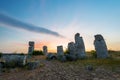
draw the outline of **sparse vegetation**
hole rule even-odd
[[[65,49],[64,54],[69,54],[69,51],[66,47],[66,51]]]
[[[2,56],[2,52],[0,52],[0,59]]]
[[[89,53],[91,54],[93,58],[97,58],[97,55],[95,50],[91,50]]]
[[[24,55],[24,53],[20,53],[20,55]]]
[[[65,56],[64,55],[60,55],[56,58],[60,61],[63,62],[67,61]]]
[[[33,51],[32,55],[44,55],[42,51],[34,50],[36,51]]]
[[[82,78],[83,80],[87,80],[89,79],[94,80],[95,76],[96,77],[99,79],[103,78],[103,80],[119,80],[120,77],[119,72],[120,74],[120,56],[117,56],[120,54],[119,50],[118,52],[112,52],[111,51],[110,56],[111,54],[113,59],[109,58],[105,59],[101,59],[93,58],[92,54],[90,53],[93,51],[90,51],[87,55],[89,54],[90,56],[88,58],[81,60],[71,61],[67,61],[63,63],[57,60],[54,60],[48,61],[45,56],[34,56],[28,60],[30,61],[28,62],[35,62],[33,61],[39,60],[40,62],[40,66],[35,69],[30,71],[28,65],[23,66],[25,67],[19,68],[20,67],[14,68],[8,68],[4,70],[4,74],[5,72],[7,75],[7,77],[3,74],[1,77],[1,80],[9,80],[10,78],[14,78],[14,80],[18,80],[22,79],[18,77],[22,77],[23,79],[24,80],[31,79],[31,76],[33,80],[40,79],[48,80],[46,79],[55,80],[60,80],[64,79],[69,80],[73,80]],[[116,58],[116,56],[119,57],[119,58]],[[87,70],[88,69],[90,70]]]
[[[108,52],[109,54],[110,59],[111,58],[120,59],[120,51],[109,50]]]
[[[17,65],[16,61],[10,61],[9,63],[5,63],[5,67],[8,68],[15,68],[16,65],[17,67]]]

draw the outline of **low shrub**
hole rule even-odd
[[[97,54],[96,51],[92,50],[91,49],[90,54],[91,54],[93,58],[97,58]]]
[[[36,61],[32,62],[28,62],[26,65],[26,69],[31,70],[35,69],[39,67],[40,67],[40,62],[39,61]]]
[[[51,53],[49,53],[46,58],[48,60],[56,60],[57,58],[55,54]]]
[[[32,55],[44,55],[42,51],[41,51],[35,50],[37,51],[33,51]]]
[[[70,61],[76,61],[77,59],[76,55],[73,55],[67,54],[65,55],[67,60]]]
[[[20,53],[20,55],[24,55],[24,53]]]
[[[57,56],[57,59],[62,62],[65,62],[66,60],[66,56],[62,55],[58,55],[60,56]]]
[[[0,59],[2,57],[2,53],[0,51]]]
[[[64,53],[65,54],[69,54],[69,50],[67,48]]]

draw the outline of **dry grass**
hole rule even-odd
[[[110,53],[111,56],[112,54],[112,58],[104,59],[99,59],[91,58],[90,55],[91,57],[90,53],[89,56],[89,58],[83,60],[79,60],[70,62],[70,61],[63,63],[56,60],[51,61],[47,61],[45,56],[34,56],[30,59],[27,60],[30,61],[40,60],[42,66],[34,70],[20,69],[18,67],[18,70],[16,69],[9,72],[7,72],[3,73],[0,77],[0,80],[96,80],[94,79],[99,80],[120,80],[120,58],[115,58],[117,54],[118,55],[120,54],[118,53]],[[84,68],[88,65],[92,65],[94,69],[92,70],[94,71],[89,71]]]

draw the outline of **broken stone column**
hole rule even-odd
[[[69,44],[68,42],[68,48],[69,54],[66,55],[66,57],[67,59],[72,61],[77,59],[76,54],[76,50],[74,42],[70,42]]]
[[[64,55],[63,46],[57,46],[57,56],[58,60],[62,61],[62,62],[66,61],[66,57]]]
[[[40,67],[40,61],[38,60],[36,61],[29,62],[27,63],[27,67],[29,70],[33,70]]]
[[[32,54],[32,53],[34,50],[34,41],[29,41],[29,45],[28,54]]]
[[[70,42],[69,44],[68,42],[68,50],[70,55],[76,55],[75,49],[76,51],[74,42]]]
[[[27,56],[23,55],[6,55],[8,56],[4,56],[3,59],[4,61],[5,59],[5,66],[8,67],[20,67],[26,65],[27,60]]]
[[[76,33],[75,36],[75,45],[76,51],[75,51],[77,55],[77,56],[79,59],[84,58],[86,57],[85,46],[84,47],[84,42],[82,36],[81,38],[79,33]]]
[[[43,52],[45,56],[46,54],[46,57],[48,53],[47,46],[43,46]]]
[[[63,48],[63,46],[57,46],[57,55],[59,56],[60,55],[64,55]]]
[[[94,44],[97,55],[97,58],[107,58],[108,57],[108,53],[106,43],[104,40],[103,36],[100,34],[93,36],[95,37]]]

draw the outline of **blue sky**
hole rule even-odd
[[[120,50],[120,35],[119,37],[120,31],[120,4],[119,6],[120,2],[119,0],[0,0],[0,13],[9,16],[14,19],[25,23],[30,24],[47,29],[51,31],[59,33],[61,35],[65,36],[65,38],[55,37],[57,36],[42,33],[38,33],[30,31],[29,31],[15,27],[11,27],[11,25],[7,25],[2,23],[1,21],[0,26],[0,51],[3,52],[27,52],[28,46],[28,41],[32,40],[36,42],[36,48],[34,49],[41,49],[43,45],[47,45],[49,49],[49,51],[56,50],[56,46],[61,45],[63,45],[65,49],[67,47],[67,43],[71,41],[74,41],[74,34],[78,32],[80,33],[84,40],[85,44],[86,50],[90,50],[94,49],[93,43],[95,34],[102,34],[105,39],[108,46],[108,49],[119,50]]]

